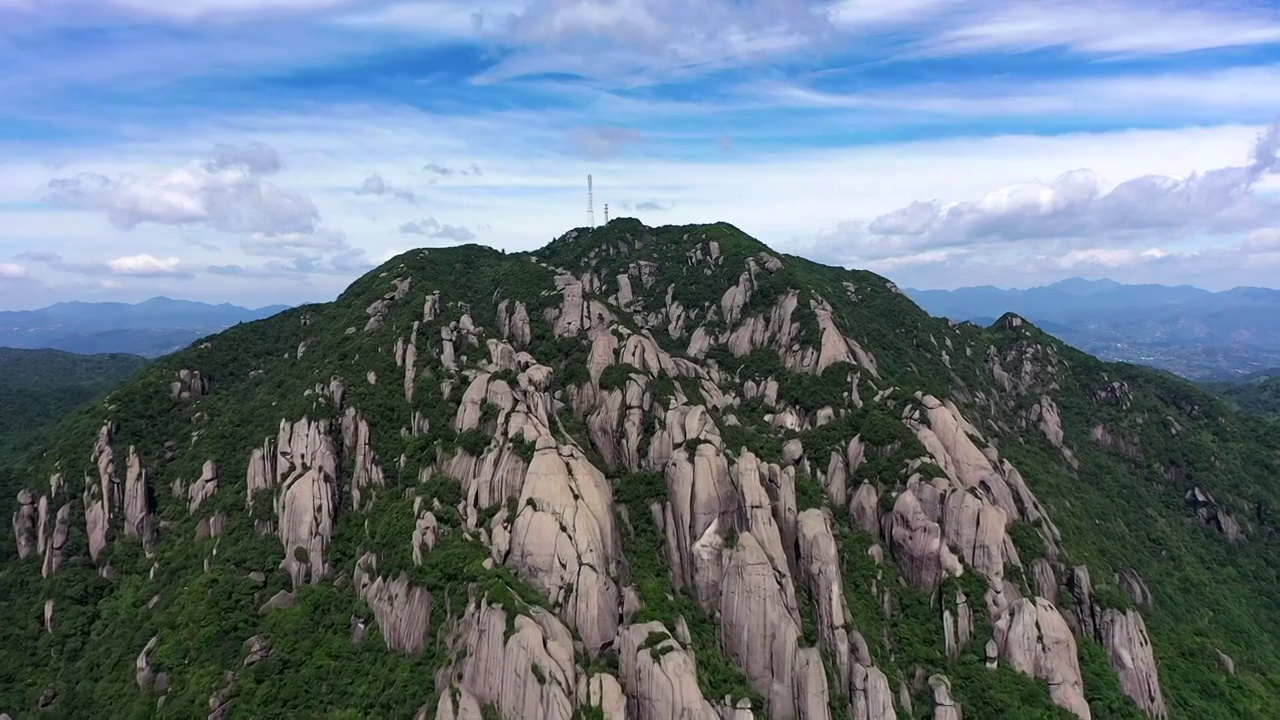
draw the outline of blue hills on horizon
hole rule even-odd
[[[906,294],[932,315],[987,325],[1006,312],[1015,312],[1074,346],[1108,360],[1119,360],[1154,366],[1192,378],[1234,377],[1280,366],[1280,290],[1254,287],[1239,287],[1217,292],[1186,285],[1170,286],[1154,284],[1128,285],[1105,279],[1070,278],[1048,285],[1024,289],[1003,289],[990,286],[963,287],[953,290],[905,289]]]
[[[155,357],[183,348],[198,339],[239,323],[269,317],[289,307],[282,304],[250,309],[226,302],[217,304],[161,297],[156,297],[137,303],[68,301],[33,310],[0,311],[0,347],[31,349],[47,348],[85,354],[124,353]]]

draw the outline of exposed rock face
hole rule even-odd
[[[620,594],[612,578],[618,555],[611,489],[605,477],[575,448],[558,446],[551,436],[540,436],[517,504],[519,510],[511,530],[511,545],[505,563],[562,606],[566,621],[576,628],[593,654],[616,635]]]
[[[1003,571],[1005,563],[1018,564],[1016,553],[1005,531],[1008,518],[1003,510],[986,502],[978,496],[965,490],[957,490],[947,493],[943,511],[945,536],[951,547],[957,548],[962,558],[971,566],[986,578],[992,587],[1000,588],[1003,581]]]
[[[923,488],[918,486],[903,491],[898,497],[888,521],[887,535],[894,555],[898,560],[904,578],[917,588],[931,590],[937,587],[944,574],[958,575],[963,571],[959,560],[942,541],[942,530],[938,523],[927,514],[917,492]]]
[[[953,699],[951,688],[951,684],[948,678],[942,675],[934,675],[929,678],[928,683],[932,691],[934,705],[933,720],[962,720],[962,713],[959,703]]]
[[[850,513],[855,527],[874,536],[878,535],[880,530],[879,521],[880,514],[879,507],[879,491],[873,484],[864,482],[858,486],[850,502]]]
[[[799,554],[798,573],[809,588],[816,604],[821,642],[835,659],[842,689],[849,687],[851,677],[849,640],[846,628],[846,607],[840,570],[840,561],[829,521],[821,510],[809,509],[799,514],[797,526]]]
[[[142,459],[132,445],[129,449],[124,487],[124,535],[141,537],[149,542],[152,533],[151,522],[152,507],[146,469],[142,465]]]
[[[17,547],[19,559],[25,559],[36,547],[37,511],[32,494],[27,490],[23,490],[18,493],[17,499],[19,506],[12,517],[12,521]]]
[[[377,570],[377,556],[366,552],[357,563],[353,579],[357,594],[368,603],[373,612],[387,647],[392,650],[413,655],[419,654],[424,646],[429,628],[432,602],[431,594],[423,588],[411,586],[404,571],[395,580],[373,575]]]
[[[122,495],[120,480],[115,471],[113,442],[116,429],[115,424],[107,421],[99,431],[92,452],[92,462],[97,471],[97,478],[86,474],[83,498],[85,510],[86,533],[91,557],[96,563],[107,543],[112,510],[120,506]]]
[[[1233,658],[1219,650],[1216,651],[1218,658],[1220,667],[1222,668],[1223,672],[1229,675],[1235,675],[1235,663]]]
[[[1107,649],[1111,664],[1119,676],[1122,689],[1148,716],[1162,720],[1168,716],[1159,680],[1151,643],[1142,616],[1135,610],[1121,611],[1108,609],[1103,612],[1099,629],[1103,644]]]
[[[1083,720],[1090,720],[1091,712],[1084,696],[1075,640],[1062,616],[1052,604],[1042,598],[1019,600],[1011,604],[995,624],[995,640],[1001,655],[1016,670],[1048,682],[1051,697],[1056,704],[1070,711]]]
[[[48,504],[46,498],[42,496],[39,507],[40,526],[38,534],[40,550],[42,554],[42,566],[41,573],[43,578],[52,577],[61,568],[64,557],[64,549],[68,541],[70,526],[70,504],[64,504],[57,512],[51,527],[47,521],[48,515]]]
[[[1153,603],[1152,594],[1145,581],[1135,569],[1127,568],[1122,570],[1115,576],[1118,583],[1130,596],[1136,604],[1148,606]]]
[[[658,621],[626,627],[621,631],[617,643],[623,685],[627,691],[628,716],[637,720],[719,720],[716,711],[703,695],[698,685],[696,668],[692,655],[671,638],[668,630]],[[654,645],[641,649],[654,634],[664,634],[667,638]]]
[[[369,496],[368,489],[385,487],[385,477],[371,444],[371,433],[369,425],[364,416],[352,408],[348,408],[343,418],[342,427],[345,454],[354,458],[354,470],[350,484],[353,509],[360,510],[368,504]]]
[[[271,646],[264,636],[260,635],[255,635],[245,642],[246,656],[242,663],[246,667],[250,667],[266,659],[271,653]]]
[[[1189,508],[1202,523],[1218,531],[1230,542],[1234,544],[1240,544],[1246,539],[1239,524],[1229,512],[1220,506],[1212,494],[1197,485],[1186,493],[1186,501]]]
[[[213,460],[208,460],[203,465],[201,475],[187,490],[189,513],[194,514],[204,502],[210,498],[217,492],[219,483],[219,473],[217,464]]]
[[[768,698],[771,717],[786,719],[796,717],[792,686],[800,629],[793,591],[785,575],[780,579],[774,564],[751,532],[744,532],[739,535],[737,546],[727,554],[720,604],[720,639],[726,653],[743,668],[753,688]]]
[[[437,676],[437,687],[445,678],[454,677],[459,688],[474,697],[480,706],[492,704],[506,718],[540,718],[570,720],[576,707],[577,671],[574,661],[573,641],[569,630],[554,616],[538,608],[532,609],[530,615],[515,615],[513,633],[507,634],[507,613],[500,605],[472,604],[460,622],[451,646],[467,649],[464,657],[448,675]],[[440,713],[445,707],[437,706],[437,717],[462,717],[458,715]],[[441,704],[452,694],[442,687]]]
[[[176,401],[187,401],[207,395],[212,390],[212,383],[198,371],[183,369],[176,373],[176,379],[170,383],[170,397]]]
[[[1069,588],[1074,600],[1076,626],[1081,634],[1094,638],[1106,648],[1111,666],[1120,678],[1122,691],[1151,717],[1164,718],[1167,714],[1153,652],[1143,619],[1137,610],[1120,611],[1102,606],[1095,600],[1088,566],[1074,567]],[[1129,592],[1137,598],[1144,596],[1149,600],[1149,592],[1136,572],[1126,570],[1121,573],[1122,578],[1128,575],[1130,583],[1140,584]]]
[[[796,651],[795,666],[795,678],[793,684],[793,700],[797,717],[806,720],[828,720],[830,716],[830,704],[826,673],[819,650],[815,648],[803,648]]]
[[[137,657],[135,663],[135,677],[137,686],[141,690],[145,690],[149,688],[155,676],[155,672],[150,663],[150,656],[158,644],[159,637],[152,637],[147,643]]]
[[[713,446],[705,444],[697,446],[693,459],[682,447],[672,455],[665,472],[670,500],[660,527],[666,527],[667,549],[676,588],[689,587],[700,604],[707,608],[719,602],[723,540],[718,531],[729,522],[729,515],[735,501],[733,488],[729,480],[727,462]]]
[[[894,708],[894,697],[887,678],[881,670],[870,665],[869,661],[865,664],[858,660],[853,666],[851,704],[853,720],[897,720],[897,715]]]
[[[262,467],[255,468],[256,451],[250,463],[250,488],[252,492],[256,472],[270,470],[266,474],[272,485],[279,485],[275,506],[278,523],[278,534],[286,552],[281,567],[288,573],[296,587],[309,580],[314,585],[330,572],[325,555],[332,534],[337,507],[337,481],[338,463],[327,421],[313,422],[305,418],[293,424],[282,421],[278,438],[274,467],[268,464],[265,456],[260,460]]]

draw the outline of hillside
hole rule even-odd
[[[1279,501],[1276,434],[1189,383],[1153,370],[1104,363],[1070,348],[1013,314],[986,328],[931,318],[883,278],[777,254],[727,224],[653,229],[619,218],[599,229],[572,231],[534,254],[505,254],[476,245],[406,252],[367,274],[335,300],[234,327],[160,360],[11,462],[0,488],[14,518],[0,540],[0,710],[16,717],[167,717],[803,719],[1168,718],[1194,720],[1273,718],[1280,703],[1280,563],[1273,511]]]
[[[1262,288],[1237,288],[1217,293],[1189,286],[1127,285],[1108,280],[1070,279],[1030,289],[1001,289],[989,286],[960,288],[955,290],[909,290],[905,291],[933,315],[979,323],[1007,312],[1016,312],[1067,343],[1105,359],[1132,362],[1160,368],[1191,378],[1212,379],[1239,375],[1280,364],[1280,291]]]
[[[0,453],[45,426],[63,418],[66,414],[118,385],[147,364],[144,358],[125,354],[81,355],[53,350],[24,350],[0,348],[0,409]]]
[[[1209,383],[1207,387],[1221,397],[1231,406],[1247,413],[1270,417],[1280,417],[1280,369],[1271,369],[1251,374],[1234,380]]]
[[[16,311],[0,311],[0,347],[32,349],[48,348],[83,354],[122,353],[156,357],[184,348],[196,339],[239,323],[266,318],[286,308],[282,305],[251,309],[226,303],[212,304],[157,297],[135,304],[112,302],[65,302],[34,310]]]

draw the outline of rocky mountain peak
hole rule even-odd
[[[600,228],[572,230],[536,252],[506,254],[478,246],[408,251],[359,279],[333,303],[302,307],[216,335],[153,366],[67,424],[23,464],[12,524],[16,557],[2,568],[16,600],[12,643],[43,659],[21,675],[32,692],[0,696],[24,713],[50,691],[67,713],[86,712],[108,693],[141,714],[220,717],[349,713],[448,718],[729,718],[1068,717],[1089,718],[1188,717],[1203,704],[1187,668],[1218,668],[1229,651],[1235,683],[1272,681],[1257,645],[1185,643],[1177,628],[1192,618],[1179,593],[1208,592],[1187,558],[1212,557],[1253,570],[1266,566],[1269,515],[1248,516],[1243,498],[1269,497],[1264,468],[1240,463],[1233,420],[1161,377],[1096,362],[1009,315],[989,329],[931,319],[884,278],[776,253],[728,224],[651,228],[619,218]],[[1193,553],[1171,567],[1157,546]]]

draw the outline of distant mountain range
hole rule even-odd
[[[282,305],[251,309],[226,303],[213,304],[157,297],[137,304],[118,303],[63,302],[36,310],[0,312],[0,347],[31,349],[48,348],[86,354],[105,353],[126,353],[148,357],[157,357],[183,348],[201,337],[218,332],[238,323],[269,317],[287,308]]]
[[[1280,366],[1280,290],[1245,287],[1216,292],[1185,285],[1125,285],[1114,281],[1073,278],[1042,287],[1006,290],[990,286],[968,287],[952,290],[906,290],[907,294],[933,315],[987,325],[1005,312],[1014,311],[1072,345],[1105,359],[1126,361],[1154,366],[1196,379],[1227,378]]]

